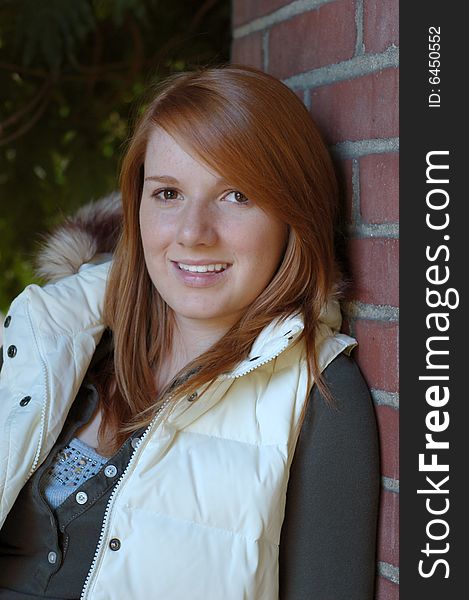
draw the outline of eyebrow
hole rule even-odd
[[[155,175],[151,176],[145,177],[145,181],[149,180],[150,181],[158,181],[162,183],[175,184],[179,183],[177,179],[168,175]]]

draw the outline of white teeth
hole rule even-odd
[[[218,272],[222,271],[226,269],[228,265],[227,263],[222,263],[202,265],[190,265],[182,263],[178,263],[179,268],[185,271],[202,273],[209,272]]]

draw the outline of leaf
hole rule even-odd
[[[22,57],[23,65],[28,66],[34,63],[45,62],[51,71],[57,71],[64,62],[68,61],[72,63],[75,59],[75,51],[78,43],[85,38],[95,25],[95,19],[89,3],[87,0],[32,0],[20,0],[18,4],[18,9],[16,21],[17,29],[17,46],[23,48]]]
[[[146,15],[146,9],[144,3],[140,0],[116,0],[112,3],[113,7],[113,18],[115,22],[118,26],[122,25],[124,21],[124,17],[127,15],[132,15],[141,20],[145,19]]]
[[[42,115],[27,132],[0,148],[0,307],[4,310],[25,284],[33,281],[30,265],[35,254],[38,236],[91,199],[95,199],[116,189],[118,170],[132,124],[143,109],[152,86],[171,72],[216,59],[218,63],[228,60],[230,37],[230,0],[219,0],[194,30],[190,26],[202,1],[189,0],[0,0],[0,62],[16,67],[0,69],[0,122],[5,122],[23,111],[23,115],[6,128],[6,135],[12,134],[32,119],[36,110],[24,111],[40,93],[50,69],[60,72],[52,87],[49,103]],[[26,69],[19,64],[23,55],[30,68]],[[143,61],[135,61],[137,49],[143,57]],[[134,37],[126,22],[129,17]]]

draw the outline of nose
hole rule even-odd
[[[201,245],[208,246],[212,246],[216,244],[218,237],[216,223],[216,218],[209,206],[203,203],[199,203],[194,201],[186,200],[184,206],[178,216],[178,222],[177,241],[181,246],[190,247]]]

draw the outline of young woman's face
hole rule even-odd
[[[237,321],[248,306],[265,288],[277,269],[285,249],[288,232],[286,225],[268,214],[217,174],[211,171],[183,149],[173,138],[160,128],[155,128],[148,142],[144,167],[144,184],[140,208],[140,226],[146,265],[151,279],[160,294],[178,318],[202,320],[229,327]]]

